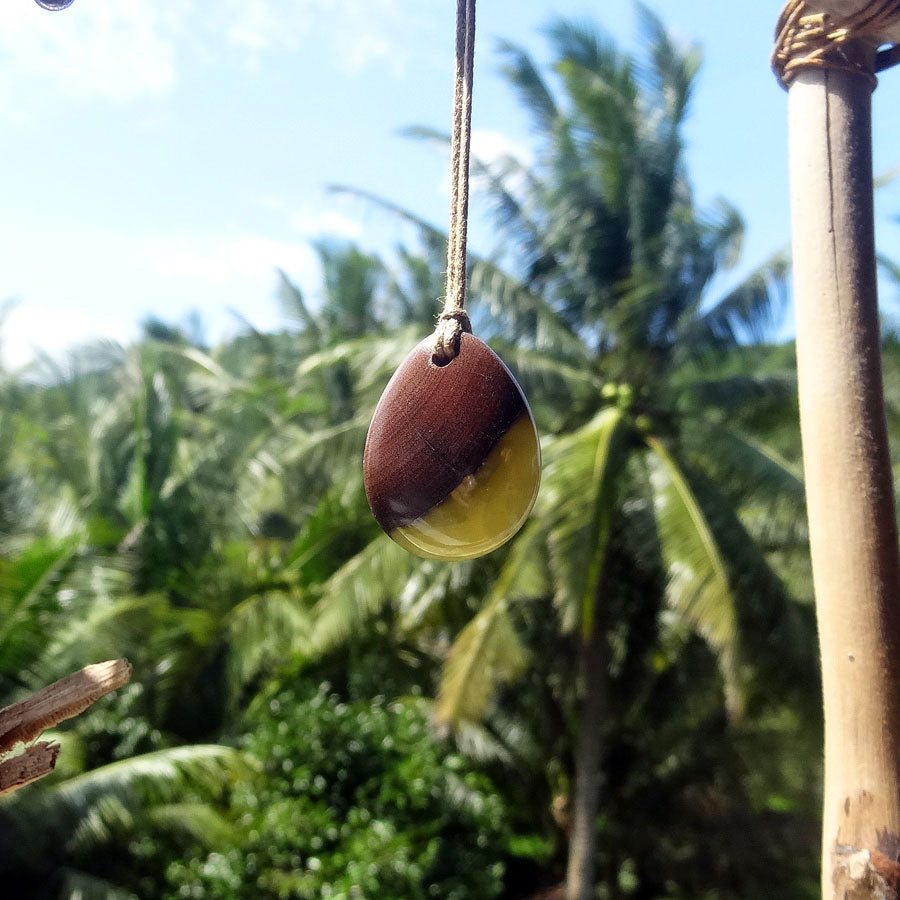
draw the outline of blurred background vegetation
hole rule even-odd
[[[682,128],[701,56],[671,40],[654,15],[642,10],[643,38],[636,56],[621,50],[594,26],[558,21],[548,31],[553,66],[543,71],[519,47],[504,46],[505,71],[534,121],[535,164],[474,162],[475,186],[493,201],[501,251],[469,262],[474,326],[515,372],[531,401],[544,445],[544,483],[532,518],[514,542],[487,558],[451,565],[413,558],[380,534],[366,507],[359,464],[369,417],[392,371],[434,322],[444,266],[444,234],[417,219],[421,240],[389,265],[349,244],[320,243],[325,303],[312,305],[282,276],[283,330],[244,332],[220,346],[207,346],[201,329],[148,320],[134,346],[98,343],[0,377],[0,705],[92,661],[125,654],[134,664],[133,683],[53,736],[64,746],[55,775],[0,802],[0,876],[7,896],[29,898],[384,898],[388,900],[560,897],[575,819],[588,817],[598,898],[804,898],[818,895],[820,704],[791,344],[770,343],[785,305],[789,258],[781,253],[736,283],[727,273],[739,259],[744,224],[728,202],[696,208],[682,154]],[[900,346],[888,336],[885,359],[890,427],[900,425]],[[445,136],[419,129],[412,136],[443,144]],[[402,216],[389,197],[368,199]]]

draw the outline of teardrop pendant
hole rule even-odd
[[[367,498],[376,520],[393,540],[420,556],[448,560],[459,560],[480,556],[497,548],[517,532],[533,507],[540,480],[540,447],[533,417],[518,383],[497,355],[483,342],[468,333],[461,335],[458,355],[444,367],[432,362],[433,337],[426,338],[414,348],[392,377],[376,408],[367,437],[364,458],[364,476]]]

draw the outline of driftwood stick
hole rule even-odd
[[[28,742],[50,727],[81,712],[101,697],[127,683],[130,678],[132,667],[126,660],[120,659],[93,664],[46,687],[22,701],[0,711],[0,752],[9,751],[17,742]]]
[[[17,744],[31,741],[47,729],[82,712],[102,696],[126,684],[130,679],[132,667],[125,659],[117,659],[91,665],[46,687],[20,702],[0,710],[0,754],[9,752]],[[0,762],[0,796],[25,785],[49,773],[54,768],[59,749],[59,745],[42,742],[27,748],[23,753]]]

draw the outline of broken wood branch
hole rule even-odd
[[[0,754],[8,753],[18,744],[32,741],[48,728],[79,714],[106,694],[126,684],[130,679],[132,667],[125,659],[118,659],[90,665],[46,687],[17,703],[0,710]],[[49,773],[54,769],[60,746],[49,742],[40,742],[26,748],[22,753],[0,761],[0,796],[20,788]]]

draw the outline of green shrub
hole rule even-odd
[[[231,797],[231,810],[244,838],[229,850],[217,853],[198,852],[186,860],[169,864],[166,874],[169,900],[188,898],[306,898],[412,900],[488,900],[501,894],[506,846],[505,811],[489,780],[430,732],[424,703],[414,699],[390,702],[382,698],[344,703],[326,685],[304,696],[287,690],[267,699],[249,715],[243,747],[261,761],[265,772],[259,782],[240,784]]]

